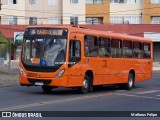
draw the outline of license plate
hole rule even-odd
[[[35,85],[42,86],[44,85],[43,82],[35,82]]]

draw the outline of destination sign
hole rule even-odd
[[[67,34],[66,33],[68,32],[67,29],[56,29],[50,28],[52,29],[46,28],[30,28],[26,30],[26,34],[33,35],[60,35],[61,36],[65,34],[66,36]]]

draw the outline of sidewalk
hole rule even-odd
[[[19,69],[19,61],[17,60],[11,60],[11,63],[9,71],[8,70],[8,61],[4,61],[4,65],[2,66],[0,66],[0,72],[5,72],[14,73],[18,73]]]
[[[0,88],[3,87],[11,86],[15,85],[19,85],[19,79],[18,75],[19,71],[19,62],[17,61],[11,61],[11,65],[9,71],[8,70],[8,63],[7,65],[8,61],[4,61],[4,65],[2,66],[0,66]]]
[[[160,71],[160,62],[154,62],[153,65],[153,71]]]
[[[19,85],[19,81],[18,72],[17,74],[15,73],[6,73],[0,72],[0,88],[3,87],[7,87],[17,85]]]

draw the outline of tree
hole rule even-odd
[[[0,33],[0,54],[2,54],[4,52],[8,52],[9,54],[9,58],[8,67],[8,71],[9,73],[11,62],[11,54],[12,50],[14,47],[14,42],[13,41],[8,39],[3,35]]]

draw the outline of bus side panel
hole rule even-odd
[[[126,66],[124,63],[123,59],[119,58],[113,58],[109,60],[109,62],[110,68],[109,66],[110,70],[110,82],[109,83],[111,84],[122,83],[126,82],[126,76],[125,72]]]
[[[141,59],[136,59],[134,60],[133,61],[133,68],[135,72],[135,82],[139,82],[140,81],[143,79],[143,74],[144,76],[143,71],[143,60]]]
[[[52,81],[50,85],[48,86],[53,86],[66,87],[68,84],[68,76],[66,75],[61,76],[63,77],[57,78],[52,79]]]
[[[127,83],[128,82],[128,78],[130,70],[131,70],[132,60],[126,58],[122,58],[122,60],[120,64],[121,64],[120,77],[120,82],[123,83]]]
[[[143,69],[142,65],[143,67],[142,61],[143,63],[142,59],[138,60],[137,58],[137,60],[122,58],[118,59],[120,58],[112,58],[112,60],[111,58],[109,62],[110,68],[110,80],[109,84],[123,83],[127,83],[128,81],[128,76],[131,69],[132,71],[132,68],[135,72],[135,82],[139,82],[139,81],[144,79]]]
[[[82,64],[82,62],[79,62],[73,66],[68,68],[69,72],[68,87],[71,87],[82,86],[83,82],[84,74],[84,70]]]
[[[104,75],[103,84],[110,84],[110,65],[109,61],[110,61],[108,57],[107,59],[103,60],[102,64],[103,66]]]
[[[91,70],[92,70],[93,74],[93,85],[102,85],[103,83],[104,76],[105,72],[102,61],[103,60],[97,57],[91,57],[89,58],[84,58],[87,60],[88,59],[89,60],[88,65],[89,65]]]

